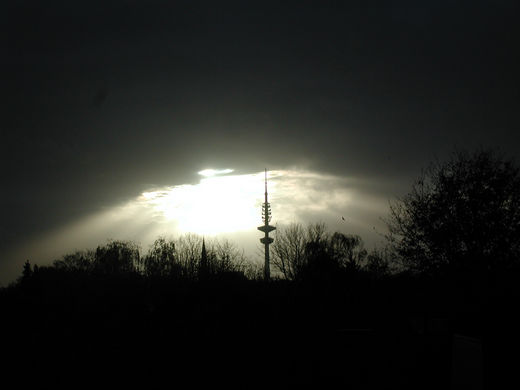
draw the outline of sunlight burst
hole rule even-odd
[[[260,223],[260,209],[263,186],[263,173],[245,175],[221,176],[216,175],[233,172],[229,170],[214,170],[208,169],[198,173],[206,177],[195,185],[182,185],[170,187],[161,190],[143,193],[140,200],[150,206],[167,220],[173,222],[180,231],[202,234],[213,234],[242,231],[253,229]]]

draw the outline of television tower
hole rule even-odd
[[[264,224],[258,227],[257,229],[265,233],[264,237],[260,239],[260,243],[264,244],[265,252],[264,275],[264,280],[268,281],[270,278],[270,270],[269,249],[269,245],[273,242],[273,238],[269,237],[269,233],[277,228],[268,224],[271,220],[271,212],[270,205],[268,201],[267,182],[267,169],[265,169],[265,201],[262,206],[262,219]]]

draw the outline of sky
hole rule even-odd
[[[422,169],[435,158],[444,159],[457,147],[470,149],[482,146],[496,148],[514,159],[519,156],[519,6],[515,0],[359,1],[236,2],[222,1],[6,1],[0,7],[0,46],[2,50],[1,163],[0,286],[17,278],[26,259],[41,265],[71,250],[97,246],[110,238],[137,240],[145,250],[154,234],[174,235],[189,231],[207,235],[217,234],[213,218],[228,217],[220,231],[249,249],[256,245],[263,192],[263,169],[268,168],[272,182],[273,224],[324,222],[333,230],[362,235],[367,247],[379,245],[389,201],[405,194]],[[231,170],[211,177],[198,174],[205,169]],[[204,221],[192,199],[206,206],[208,221]],[[224,217],[213,209],[227,210]]]

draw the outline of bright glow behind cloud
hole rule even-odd
[[[261,200],[258,196],[262,188],[263,178],[261,174],[240,175],[219,177],[207,174],[208,178],[202,179],[198,185],[184,185],[168,187],[157,191],[143,193],[137,200],[144,206],[151,209],[163,222],[175,224],[176,228],[182,232],[190,232],[200,234],[212,234],[249,230],[259,224],[260,206]]]
[[[209,177],[231,173],[235,170],[231,169],[225,169],[221,170],[209,169],[204,169],[206,170],[199,171],[198,174],[205,177]]]

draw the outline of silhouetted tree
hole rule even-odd
[[[239,250],[235,244],[225,239],[223,240],[215,240],[212,244],[210,249],[214,256],[213,259],[212,270],[214,273],[231,272],[243,272],[247,266],[247,261],[244,255],[243,250]]]
[[[335,260],[343,267],[349,270],[359,270],[363,265],[367,257],[367,252],[364,248],[363,241],[359,235],[347,235],[335,232],[330,239],[330,249]]]
[[[33,272],[29,260],[26,260],[23,267],[22,276],[21,278],[22,282],[27,280],[32,276]]]
[[[263,280],[264,278],[264,266],[262,262],[258,261],[252,262],[254,261],[245,261],[243,264],[242,268],[242,272],[247,279],[252,280]]]
[[[204,240],[201,236],[189,233],[182,236],[174,241],[175,264],[182,277],[193,280],[197,279],[203,274],[207,276],[221,274],[227,272],[243,272],[248,264],[243,252],[238,249],[234,244],[227,240]],[[203,249],[203,240],[204,242],[204,252]]]
[[[308,281],[329,282],[331,278],[337,276],[341,268],[341,265],[334,256],[330,246],[330,240],[319,239],[307,241],[305,248],[305,261],[301,271],[301,279]]]
[[[196,279],[198,275],[199,265],[201,256],[202,244],[202,237],[195,234],[189,233],[178,238],[175,242],[176,258],[181,268],[183,277],[189,279]]]
[[[376,278],[376,279],[384,277],[388,275],[392,272],[391,261],[388,251],[375,249],[367,254],[365,263],[363,265],[362,269],[368,273],[372,277]]]
[[[139,249],[137,245],[131,242],[119,241],[112,241],[104,246],[99,246],[96,250],[95,254],[94,267],[94,271],[104,274],[120,274],[129,273],[135,271],[140,261]]]
[[[483,271],[496,267],[507,267],[520,260],[520,183],[519,170],[514,162],[487,150],[480,150],[473,153],[457,151],[447,162],[436,162],[430,165],[413,185],[411,192],[391,205],[390,215],[387,221],[390,233],[387,238],[393,248],[403,261],[404,266],[411,270],[425,273],[452,272],[459,272],[470,269]]]
[[[56,269],[65,271],[74,272],[78,271],[81,272],[89,272],[93,270],[95,258],[95,252],[91,250],[85,251],[77,251],[73,253],[64,255],[62,258],[53,262],[53,265]]]
[[[141,262],[142,271],[145,276],[152,277],[160,277],[171,276],[175,274],[180,276],[181,272],[180,266],[176,261],[176,252],[175,243],[162,237],[160,237],[154,241],[146,255],[142,257]]]
[[[329,273],[341,270],[348,271],[358,271],[366,260],[367,252],[364,247],[361,237],[354,235],[348,235],[337,232],[333,234],[328,233],[323,223],[309,224],[305,230],[301,224],[294,223],[284,227],[278,227],[272,249],[272,264],[283,274],[285,279],[294,280],[311,277],[313,273]]]
[[[272,245],[271,260],[272,264],[283,274],[284,278],[291,280],[295,280],[299,278],[305,263],[305,247],[308,241],[302,225],[298,223],[293,223],[285,227],[277,227],[275,239]]]

